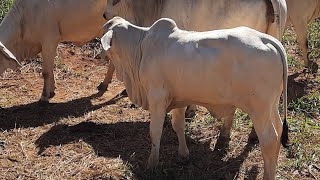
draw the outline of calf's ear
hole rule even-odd
[[[20,65],[20,64],[17,60],[15,56],[5,47],[1,41],[0,42],[0,53],[4,54],[4,56],[8,58],[10,60],[15,61],[16,64]]]
[[[111,47],[112,43],[113,30],[109,30],[108,32],[104,34],[104,35],[101,39],[102,46],[105,51],[106,51]]]

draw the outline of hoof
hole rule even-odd
[[[316,74],[319,68],[319,66],[316,62],[312,61],[309,63],[309,67],[311,74]]]
[[[185,113],[185,117],[187,118],[191,118],[195,117],[196,113],[196,111],[197,107],[195,105],[191,105],[189,106],[188,106]]]
[[[157,165],[153,164],[152,164],[148,161],[146,168],[147,169],[153,171],[155,169],[157,169],[155,168],[159,165],[155,164]]]
[[[253,127],[249,135],[248,141],[252,143],[257,143],[258,141],[258,137]]]
[[[183,156],[178,156],[178,161],[176,162],[180,165],[186,165],[190,164],[190,156],[182,157]]]
[[[39,100],[38,103],[39,106],[42,107],[47,107],[49,105],[49,101]]]
[[[107,86],[102,83],[101,82],[97,88],[97,89],[99,92],[100,95],[102,92],[102,94],[107,91],[108,86]]]
[[[214,150],[216,150],[221,151],[219,150],[224,150],[228,147],[230,140],[231,139],[226,137],[220,136],[218,137],[220,138],[218,138],[214,148]]]
[[[124,97],[128,97],[128,94],[125,88],[120,94],[120,95]]]
[[[187,118],[191,118],[195,117],[196,113],[196,111],[192,110],[188,111],[186,111],[185,114],[186,119]]]
[[[49,99],[53,98],[55,96],[55,92],[50,92],[50,94]]]

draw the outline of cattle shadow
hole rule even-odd
[[[302,97],[306,95],[311,91],[318,90],[319,92],[319,84],[317,78],[317,74],[312,74],[305,69],[298,72],[295,72],[288,76],[288,93],[287,91],[288,97],[288,103],[292,102],[296,102]]]
[[[92,104],[91,100],[97,97],[97,93],[90,96],[77,99],[62,103],[51,103],[44,106],[39,104],[39,102],[35,102],[27,104],[12,107],[8,108],[0,108],[0,130],[4,131],[16,128],[21,128],[36,127],[51,123],[56,122],[63,118],[70,116],[77,118],[83,116],[85,113],[99,109],[108,105],[114,104],[120,99],[124,97],[121,93],[110,100],[99,104]]]
[[[120,122],[113,124],[97,124],[93,122],[85,122],[75,125],[57,125],[53,127],[36,140],[36,144],[38,148],[38,154],[42,155],[48,147],[64,145],[81,140],[92,147],[96,155],[103,157],[114,158],[121,157],[122,160],[129,163],[132,171],[136,179],[228,179],[228,177],[236,177],[239,173],[241,165],[248,156],[249,152],[256,146],[253,144],[246,144],[239,156],[230,158],[226,161],[222,160],[225,155],[225,151],[217,151],[210,148],[211,140],[207,142],[199,142],[187,136],[187,142],[191,155],[189,161],[183,162],[177,157],[178,141],[175,133],[172,129],[170,121],[165,121],[161,142],[160,157],[160,166],[157,171],[153,172],[146,170],[146,164],[151,145],[148,137],[149,123],[145,122]],[[257,178],[258,171],[252,171],[247,175],[253,179]]]
[[[294,73],[288,76],[288,88],[287,92],[288,96],[288,103],[293,101],[297,101],[297,100],[305,95],[306,95],[307,84],[308,84],[307,82],[303,82],[296,80],[295,79],[299,77],[302,73],[303,72],[296,72],[298,73]]]

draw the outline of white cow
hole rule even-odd
[[[150,26],[154,22],[161,17],[167,17],[171,18],[177,22],[178,26],[188,30],[203,31],[226,28],[231,28],[239,26],[246,26],[271,35],[279,39],[280,40],[285,28],[285,26],[287,15],[287,9],[285,0],[257,0],[253,1],[243,0],[216,0],[214,1],[204,0],[128,0],[107,0],[107,5],[104,16],[107,20],[117,15],[129,20],[132,23],[144,26]],[[231,132],[231,126],[235,109],[226,112],[220,119],[223,118],[225,122],[221,129],[220,138],[223,140],[218,142],[227,142],[223,139],[229,139]],[[101,95],[106,91],[111,80],[115,69],[111,60],[110,65],[104,80],[98,87],[99,93]],[[196,106],[191,106],[190,110],[187,114],[196,109]],[[251,138],[256,138],[255,132],[250,135]],[[219,144],[218,148],[224,144]]]
[[[15,70],[16,69],[20,67],[21,67],[20,63],[19,63],[14,55],[0,42],[0,75],[8,68]]]
[[[106,4],[106,0],[22,0],[15,0],[10,10],[0,25],[0,42],[16,56],[19,61],[23,61],[24,59],[33,57],[41,52],[43,59],[42,72],[44,79],[44,85],[41,100],[46,102],[54,96],[55,85],[53,72],[54,64],[54,58],[56,55],[56,49],[59,42],[66,41],[74,42],[76,45],[80,45],[94,38],[102,35],[102,28],[101,28],[106,21],[103,17]],[[0,58],[0,62],[4,61],[1,54]]]
[[[242,27],[231,29],[202,32],[190,32],[179,29],[173,20],[165,18],[159,20],[149,28],[136,26],[118,16],[108,21],[104,28],[106,33],[101,40],[104,49],[108,58],[112,59],[116,70],[118,79],[124,82],[129,97],[131,101],[144,109],[149,110],[151,115],[150,124],[150,133],[152,145],[148,163],[150,167],[155,167],[159,161],[159,150],[163,124],[166,112],[173,111],[172,125],[178,137],[179,143],[179,155],[185,157],[190,154],[186,144],[184,132],[184,113],[186,105],[195,104],[203,106],[218,116],[224,116],[226,111],[232,111],[236,108],[240,108],[249,114],[253,121],[254,127],[258,136],[264,163],[264,179],[274,179],[280,146],[280,141],[286,146],[288,134],[288,129],[286,121],[287,109],[287,61],[284,48],[278,40],[270,36],[246,27]],[[284,92],[284,122],[282,126],[278,110],[279,102],[282,91]]]
[[[311,65],[308,55],[308,41],[307,36],[308,36],[307,32],[308,24],[309,23],[315,20],[315,18],[320,17],[320,0],[286,0],[288,9],[288,16],[287,27],[290,22],[294,25],[298,39],[299,46],[301,47],[305,67],[307,67]]]

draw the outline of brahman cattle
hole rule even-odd
[[[157,166],[159,159],[159,151],[161,135],[166,112],[173,111],[172,125],[178,137],[179,143],[178,154],[183,157],[190,155],[186,144],[184,132],[185,125],[184,116],[185,106],[191,104],[197,104],[205,107],[219,117],[225,116],[225,113],[233,112],[235,108],[239,108],[248,113],[252,120],[258,136],[264,163],[264,179],[274,179],[280,146],[280,141],[285,147],[288,139],[288,129],[286,120],[287,112],[287,60],[285,50],[279,41],[275,38],[246,27],[241,27],[230,29],[201,32],[181,31],[173,20],[165,18],[159,20],[150,27],[138,27],[119,17],[114,17],[104,26],[105,34],[101,39],[103,47],[108,58],[111,59],[117,72],[117,78],[123,81],[131,101],[146,110],[150,110],[150,133],[152,144],[148,164],[151,168]],[[278,110],[280,97],[283,91],[284,97],[283,101],[284,109],[284,121],[282,125]]]
[[[43,102],[48,102],[48,100],[54,96],[55,84],[53,72],[54,64],[54,58],[56,55],[56,49],[59,42],[66,41],[74,42],[76,45],[80,45],[94,38],[102,35],[102,26],[107,22],[103,17],[106,4],[106,0],[56,0],[52,1],[48,0],[15,0],[10,10],[0,25],[0,42],[16,56],[19,61],[33,57],[41,52],[43,60],[42,71],[44,81],[44,85],[41,100]],[[3,63],[3,53],[0,57],[0,62]]]
[[[286,2],[283,0],[257,0],[253,1],[243,0],[217,0],[213,1],[203,0],[141,0],[137,1],[133,0],[107,0],[107,5],[104,16],[107,20],[117,15],[129,20],[132,23],[143,26],[150,26],[154,22],[161,17],[169,17],[176,21],[179,27],[190,30],[204,31],[225,28],[231,28],[243,25],[271,35],[279,39],[280,40],[285,28],[285,26],[287,15]],[[223,117],[225,123],[222,127],[220,135],[220,139],[229,139],[231,132],[231,126],[235,109],[224,112],[225,113]],[[110,65],[104,80],[98,87],[99,93],[101,95],[106,91],[111,80],[115,69],[111,60]],[[196,110],[196,106],[191,106],[187,114]],[[251,138],[256,138],[255,133],[251,133]]]

